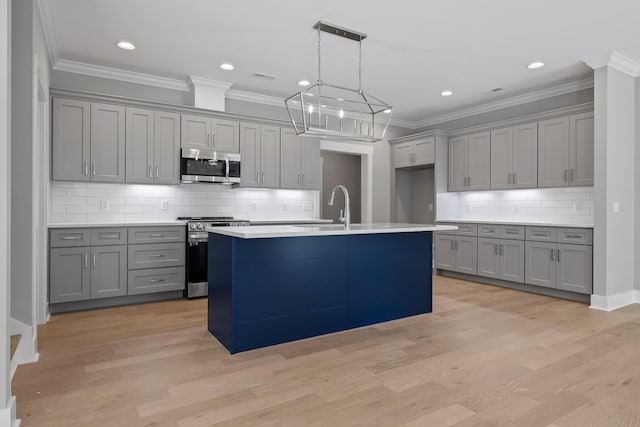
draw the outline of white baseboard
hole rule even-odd
[[[16,407],[15,405],[16,401],[15,396],[12,396],[8,403],[8,407],[4,408],[0,408],[0,427],[19,427],[21,422],[19,419],[16,419]]]
[[[27,325],[11,317],[9,319],[9,329],[11,335],[20,334],[21,338],[13,358],[11,361],[11,378],[13,378],[18,366],[22,364],[34,363],[39,360],[39,355],[37,352],[37,337],[34,333],[34,329],[28,325]]]
[[[640,291],[636,290],[627,291],[607,296],[591,295],[591,301],[590,308],[605,311],[612,311],[636,303],[640,303]]]

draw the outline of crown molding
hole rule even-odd
[[[284,98],[256,93],[238,90],[234,89],[229,89],[226,94],[226,98],[238,101],[248,102],[279,107],[284,108]]]
[[[188,84],[189,90],[193,90],[198,86],[207,88],[211,89],[228,91],[234,83],[215,80],[194,76],[189,76]]]
[[[62,71],[123,81],[131,83],[147,85],[169,89],[190,92],[188,84],[182,80],[169,78],[148,74],[119,69],[115,68],[60,59],[53,67],[53,70]]]
[[[511,107],[518,105],[578,91],[594,87],[593,78],[589,78],[552,87],[497,101],[476,106],[436,116],[416,122],[416,128],[420,128],[434,125],[498,110]]]
[[[48,53],[51,66],[55,66],[60,59],[56,36],[55,35],[55,28],[49,0],[38,0],[37,4],[40,20],[43,28],[43,32]]]
[[[608,66],[614,68],[635,78],[640,76],[640,64],[629,58],[615,51],[614,51],[609,59]]]

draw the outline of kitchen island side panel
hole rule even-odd
[[[235,243],[234,238],[217,234],[209,233],[208,246],[208,330],[213,335],[231,352],[233,347],[233,301],[232,297],[233,285],[233,270]]]
[[[432,312],[432,232],[418,233],[350,235],[349,256],[349,328],[353,328],[425,313]]]

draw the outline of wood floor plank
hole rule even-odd
[[[583,304],[450,278],[434,277],[434,313],[232,355],[206,331],[207,300],[183,300],[56,315],[38,331],[40,362],[19,367],[12,385],[23,427],[79,426],[184,427],[209,426],[385,426],[640,426],[640,305],[608,313],[592,310]]]

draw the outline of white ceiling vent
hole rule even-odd
[[[190,76],[189,85],[194,94],[194,107],[203,109],[219,111],[225,111],[225,101],[226,93],[232,85],[232,83],[208,79],[194,76]]]
[[[278,77],[276,75],[258,72],[254,72],[253,75],[255,77],[261,78],[269,80],[274,80]]]

